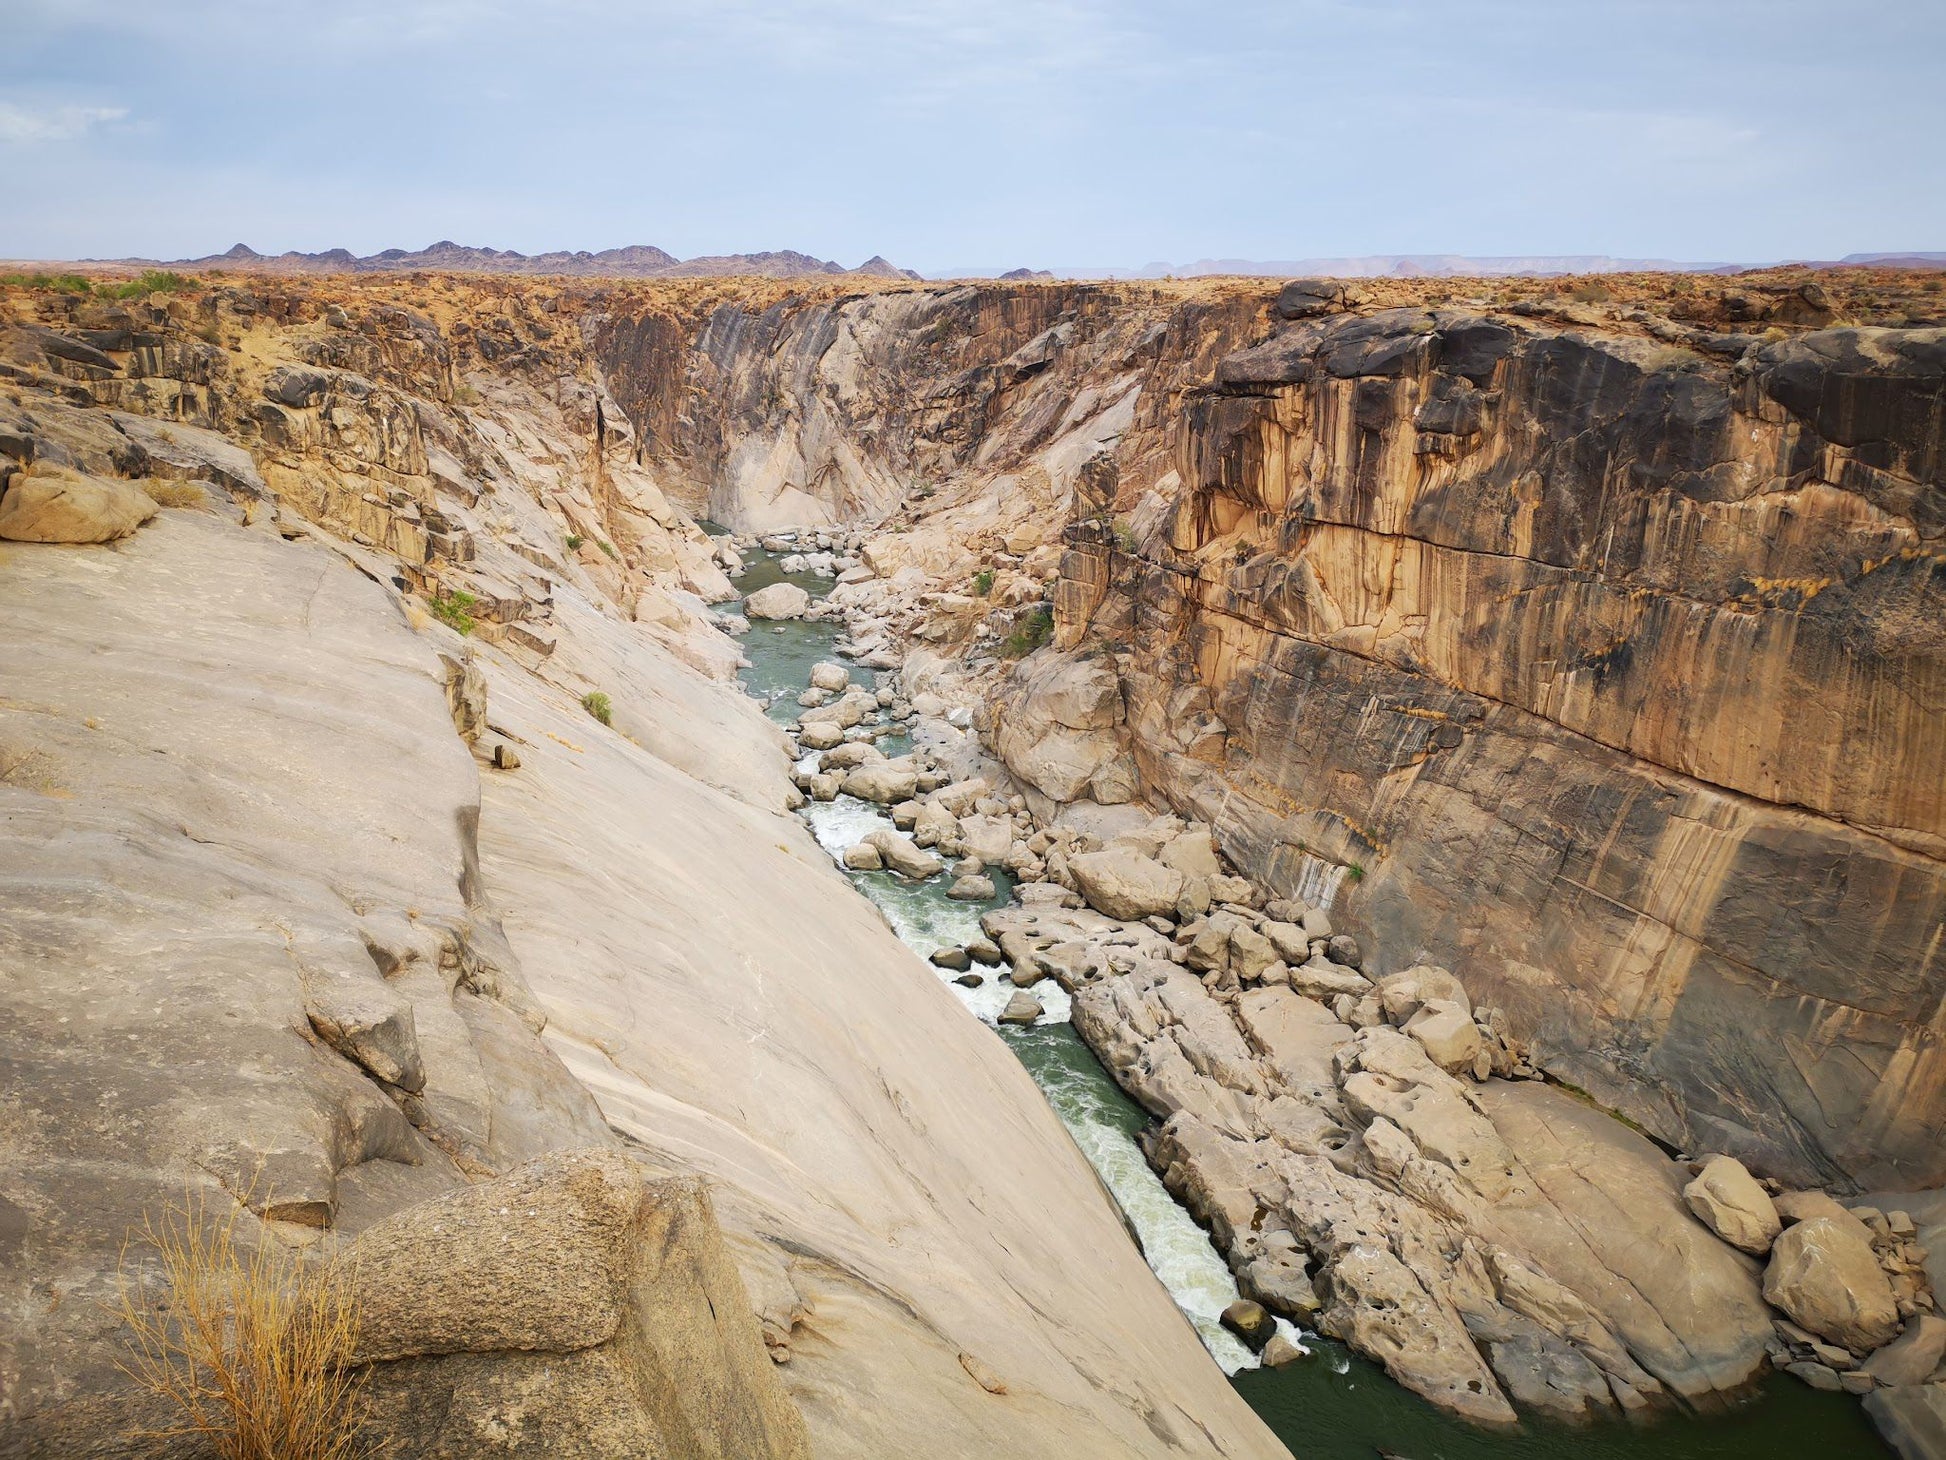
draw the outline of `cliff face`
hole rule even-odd
[[[1460,311],[1391,311],[1297,325],[1226,359],[1184,415],[1173,522],[1131,558],[1104,541],[1078,543],[1062,583],[1063,637],[1117,648],[1138,764],[1170,800],[1216,820],[1239,863],[1281,886],[1327,887],[1384,948],[1453,965],[1539,1044],[1551,1068],[1683,1148],[1735,1150],[1799,1179],[1934,1182],[1946,1173],[1939,1147],[1942,849],[1946,820],[1946,573],[1939,551],[1945,333],[1835,329],[1756,348],[1731,366],[1658,344]],[[1187,745],[1171,711],[1185,693],[1206,694],[1224,733]]]
[[[890,515],[869,557],[883,578],[921,568],[905,624],[999,681],[994,639],[1024,611],[1012,584],[1048,571],[1064,524],[1054,647],[995,691],[996,746],[1057,803],[1090,778],[1039,776],[1049,732],[1076,768],[1132,754],[1143,792],[1216,824],[1239,867],[1269,885],[1325,901],[1401,960],[1448,963],[1535,1043],[1548,1068],[1681,1147],[1737,1151],[1787,1180],[1921,1184],[1946,1177],[1935,1131],[1945,1099],[1938,938],[1946,906],[1946,644],[1942,644],[1946,334],[1937,328],[1829,327],[1834,301],[1785,278],[1697,294],[1678,281],[1629,303],[1573,302],[1526,284],[1498,307],[1429,305],[1424,286],[1381,285],[1365,300],[1334,287],[1272,295],[1243,286],[961,288],[606,318],[591,336],[653,453],[722,519],[747,526]],[[1040,691],[1058,654],[1113,670],[1123,705],[1099,727],[1064,727]],[[1004,612],[966,586],[981,565],[998,569]]]

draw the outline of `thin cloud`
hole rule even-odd
[[[58,143],[78,140],[97,127],[126,119],[130,112],[124,107],[89,107],[72,105],[32,108],[0,100],[0,142],[16,144]]]

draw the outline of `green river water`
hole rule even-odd
[[[1215,1320],[1237,1293],[1229,1272],[1203,1232],[1163,1188],[1136,1143],[1150,1119],[1109,1077],[1067,1022],[1068,1000],[1050,980],[1033,989],[1048,1011],[1035,1027],[999,1029],[1127,1214],[1148,1261],[1242,1396],[1300,1460],[1371,1460],[1383,1453],[1414,1460],[1826,1460],[1890,1456],[1853,1397],[1816,1392],[1787,1376],[1772,1376],[1753,1397],[1725,1414],[1665,1414],[1652,1422],[1571,1429],[1530,1420],[1516,1433],[1488,1432],[1455,1421],[1387,1379],[1380,1369],[1327,1338],[1303,1334],[1310,1357],[1279,1369],[1262,1368]],[[943,896],[948,878],[913,885],[888,873],[849,873],[859,890],[882,909],[898,934],[920,955],[976,937],[980,913],[1007,900],[1011,885],[1003,872],[996,875],[997,897],[988,904],[957,903]],[[757,622],[742,643],[749,665],[741,679],[780,724],[792,723],[812,665],[833,657],[836,623],[795,621],[776,625]],[[813,831],[834,858],[885,818],[875,805],[843,797],[805,809]],[[811,575],[782,573],[773,555],[753,552],[737,585],[745,594],[782,580],[822,597],[833,584]],[[973,1016],[993,1025],[1012,985],[992,981],[979,990],[954,989]],[[878,742],[889,755],[909,748],[902,737]]]

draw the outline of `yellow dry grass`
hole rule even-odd
[[[196,483],[167,480],[146,479],[134,483],[161,507],[202,508],[209,502],[209,494],[206,488]]]
[[[369,1452],[356,1433],[361,1376],[351,1367],[359,1315],[350,1286],[334,1263],[309,1263],[266,1231],[248,1251],[239,1241],[240,1204],[214,1217],[199,1193],[169,1204],[159,1218],[149,1217],[122,1255],[119,1314],[129,1337],[122,1370],[175,1417],[150,1438],[203,1436],[223,1460],[362,1460]]]

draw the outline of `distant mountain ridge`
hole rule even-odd
[[[932,274],[932,278],[984,278],[1151,279],[1213,276],[1377,278],[1550,276],[1619,273],[1730,273],[1777,266],[1777,262],[1684,262],[1675,260],[1586,255],[1479,256],[1434,254],[1430,255],[1382,255],[1290,260],[1203,259],[1187,264],[1156,262],[1137,268],[1090,266],[1038,271],[968,268]],[[1946,252],[1909,251],[1893,253],[1853,253],[1836,260],[1788,260],[1815,269],[1855,267],[1946,268]]]
[[[919,275],[876,256],[854,269],[792,250],[699,257],[683,260],[653,245],[633,245],[598,251],[555,251],[532,255],[441,240],[419,250],[388,249],[360,257],[341,247],[315,253],[292,251],[267,256],[240,242],[221,254],[168,261],[138,258],[79,261],[146,267],[226,269],[308,274],[431,271],[603,277],[700,277],[730,275],[786,277],[862,274],[867,276],[919,279]]]

